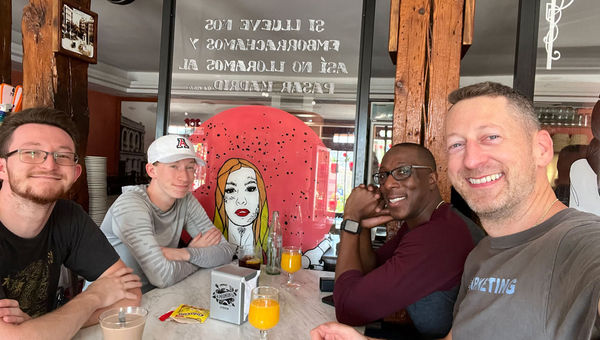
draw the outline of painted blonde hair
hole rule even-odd
[[[244,167],[252,169],[255,173],[259,195],[259,211],[257,217],[254,221],[252,226],[255,243],[253,244],[258,244],[263,250],[263,256],[266,251],[268,230],[268,223],[269,215],[265,185],[261,175],[257,167],[247,160],[240,158],[231,158],[226,161],[219,170],[217,177],[217,186],[215,192],[215,213],[213,221],[214,225],[221,231],[226,239],[228,239],[228,228],[229,220],[225,210],[224,199],[226,183],[228,178],[231,173]]]

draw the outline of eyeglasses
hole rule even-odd
[[[48,155],[52,155],[56,164],[66,166],[74,166],[78,161],[78,156],[76,153],[68,152],[49,152],[40,150],[28,149],[19,149],[9,152],[3,156],[7,158],[17,153],[19,154],[19,158],[21,162],[32,164],[39,164],[45,162],[48,156]]]
[[[404,165],[389,171],[385,171],[373,174],[373,182],[378,185],[385,183],[385,182],[390,174],[395,180],[400,181],[409,178],[412,174],[413,169],[428,169],[432,171],[434,170],[428,166],[412,165]]]

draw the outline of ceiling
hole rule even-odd
[[[341,84],[337,88],[341,96],[315,96],[308,99],[327,104],[343,103],[349,99],[341,94],[353,94],[357,72],[360,29],[358,23],[362,0],[311,0],[299,1],[263,0],[259,1],[179,0],[177,4],[178,21],[175,38],[173,89],[175,100],[172,110],[183,112],[191,105],[199,105],[194,99],[226,103],[229,96],[225,93],[205,92],[191,93],[184,88],[197,79],[209,80],[232,77],[248,80],[289,79],[298,80],[330,78]],[[316,38],[339,39],[341,43],[340,52],[325,54],[328,59],[342,60],[346,63],[348,74],[335,75],[291,74],[288,67],[285,74],[218,74],[205,71],[193,73],[178,70],[184,59],[195,56],[188,39],[208,32],[202,30],[202,24],[208,18],[232,18],[236,24],[240,18],[291,18],[290,14],[304,21],[317,17],[319,13],[327,13],[327,30],[319,35],[313,32],[297,33],[286,33],[288,38]],[[113,4],[105,0],[93,0],[91,9],[99,15],[98,40],[98,64],[89,66],[90,87],[111,93],[130,97],[156,95],[158,79],[162,0],[138,0],[124,6]],[[552,71],[544,70],[546,55],[542,39],[549,27],[544,20],[544,3],[550,0],[541,0],[538,60],[536,87],[536,100],[580,102],[593,102],[600,92],[600,7],[598,0],[577,0],[562,12],[562,17],[558,25],[560,30],[554,46],[562,55],[561,59],[553,62]],[[514,58],[518,0],[476,0],[474,42],[461,63],[461,85],[489,79],[512,85],[513,62]],[[395,70],[387,51],[389,0],[376,1],[376,13],[372,70],[371,97],[388,99],[392,98],[392,87]],[[25,0],[13,0],[13,45],[12,57],[16,68],[20,67],[21,50],[20,23]],[[285,61],[287,65],[306,56],[300,52],[292,53],[273,52],[260,54],[259,59]],[[209,54],[197,58],[201,62],[210,58],[253,59],[246,51],[216,53],[214,57]],[[261,37],[280,39],[285,34],[278,32],[269,32]],[[259,93],[248,93],[248,101],[264,100]],[[298,108],[307,109],[307,100],[301,97],[296,100]],[[210,32],[209,37],[219,39],[221,32]],[[253,37],[241,31],[237,35],[243,38]],[[319,58],[313,61],[314,69],[318,68]],[[333,104],[327,110],[334,111]],[[340,118],[333,113],[333,119]]]

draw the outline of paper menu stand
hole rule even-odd
[[[252,289],[257,286],[260,271],[239,266],[235,264],[228,264],[212,270],[211,275],[210,312],[210,318],[224,321],[240,325],[247,320],[249,310],[251,294]]]
[[[1,84],[0,85],[0,104],[13,104],[13,100],[15,92],[15,88],[8,84],[3,84],[5,83]]]
[[[22,86],[18,85],[14,87],[8,84],[2,83],[4,84],[0,84],[0,110],[6,113],[9,112],[17,112],[21,110],[22,106],[22,102],[23,90]]]

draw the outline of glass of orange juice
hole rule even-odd
[[[291,288],[297,288],[301,286],[301,283],[297,282],[293,282],[293,274],[298,271],[301,267],[301,259],[302,255],[301,248],[296,246],[287,246],[283,248],[281,256],[281,269],[288,274],[288,280],[284,285]]]
[[[251,292],[251,299],[248,318],[249,323],[256,328],[260,330],[260,339],[263,340],[267,339],[267,331],[272,328],[278,323],[280,314],[279,297],[279,292],[277,288],[266,286],[261,286],[254,288]]]

